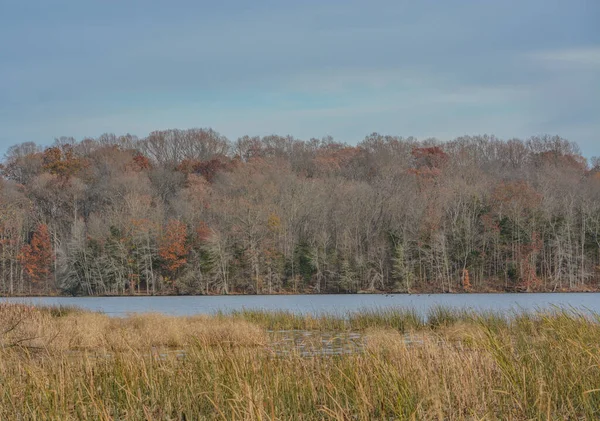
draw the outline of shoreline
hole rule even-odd
[[[32,293],[28,294],[6,295],[0,294],[0,298],[132,298],[155,297],[225,297],[240,296],[255,297],[284,296],[309,296],[364,295],[401,296],[446,295],[526,295],[549,294],[589,294],[600,293],[600,289],[588,289],[584,290],[553,290],[545,291],[541,290],[535,291],[472,291],[468,292],[464,291],[440,292],[414,292],[409,293],[405,292],[366,292],[342,293],[338,292],[326,293],[311,293],[307,292],[297,293],[283,293],[259,294],[233,293],[225,294],[174,294],[170,293],[160,294],[149,294],[83,295],[43,294],[38,294]]]

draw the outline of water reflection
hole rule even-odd
[[[271,338],[271,342],[267,348],[276,355],[286,355],[293,353],[305,357],[320,355],[336,355],[351,354],[363,352],[364,348],[364,335],[357,332],[330,332],[314,331],[292,330],[286,330],[282,331],[272,331],[268,332]]]

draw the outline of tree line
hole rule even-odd
[[[29,141],[9,148],[0,168],[0,294],[144,294],[313,293],[387,291],[407,292],[596,290],[600,276],[600,159],[585,160],[576,144],[556,135],[504,140],[491,136],[464,136],[447,142],[371,134],[355,146],[327,138],[302,140],[288,136],[242,137],[233,142],[211,129],[155,131],[145,138],[107,134],[78,141],[64,136],[45,149]]]

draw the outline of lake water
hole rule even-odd
[[[218,311],[225,312],[244,309],[283,310],[304,314],[335,313],[341,314],[362,309],[374,309],[396,307],[413,308],[424,313],[432,307],[441,305],[450,307],[500,311],[545,309],[553,306],[564,307],[571,307],[600,313],[600,293],[534,293],[530,294],[414,294],[372,295],[368,294],[346,295],[272,295],[230,296],[182,296],[126,297],[38,297],[0,298],[0,302],[23,302],[35,305],[60,305],[75,306],[116,316],[125,315],[129,313],[157,312],[174,315],[212,314]]]

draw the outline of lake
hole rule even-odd
[[[109,315],[120,316],[130,313],[157,312],[174,315],[212,314],[218,311],[226,312],[244,309],[283,310],[305,314],[334,313],[341,314],[362,309],[383,309],[393,307],[413,308],[424,313],[434,306],[442,305],[447,307],[502,311],[543,309],[555,306],[589,310],[600,313],[600,293],[533,293],[529,294],[391,294],[323,295],[267,295],[209,296],[97,297],[22,297],[0,298],[0,302],[23,302],[35,305],[56,305],[77,306],[85,309],[104,312]]]

